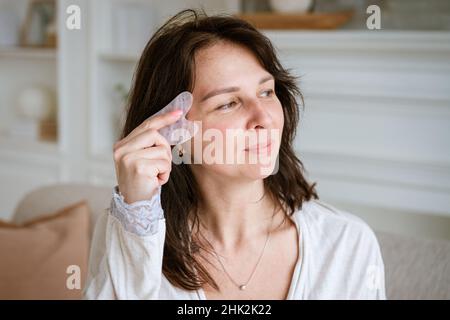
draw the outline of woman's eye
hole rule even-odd
[[[234,101],[232,101],[226,104],[222,105],[221,105],[214,110],[217,110],[222,111],[226,111],[233,108],[237,105],[238,105],[238,102]],[[273,89],[269,89],[264,91],[263,91],[261,95],[264,97],[269,97],[273,95],[274,94],[274,90]]]
[[[268,97],[270,96],[275,92],[271,89],[263,91],[262,95]]]
[[[215,109],[218,110],[225,110],[229,109],[233,107],[237,104],[235,101],[232,101],[232,102],[222,105]]]

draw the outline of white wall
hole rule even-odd
[[[305,33],[301,35],[272,32],[268,33],[277,45],[285,63],[300,77],[300,85],[305,97],[305,109],[296,142],[297,151],[314,181],[318,181],[318,188],[323,199],[337,206],[362,216],[378,229],[416,235],[450,237],[450,33],[398,32],[363,32],[353,31],[334,33]]]

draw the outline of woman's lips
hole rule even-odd
[[[258,145],[248,148],[245,149],[245,151],[250,152],[256,153],[267,152],[267,151],[270,152],[272,144],[272,141],[270,141],[266,144]]]

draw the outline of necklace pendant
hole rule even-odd
[[[245,290],[246,289],[246,285],[240,285],[239,288],[241,290]]]

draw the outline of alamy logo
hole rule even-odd
[[[369,30],[377,30],[381,29],[381,10],[379,6],[377,5],[371,5],[367,7],[366,13],[371,15],[367,18],[366,23],[366,25]]]
[[[81,270],[79,266],[77,265],[69,265],[66,270],[66,273],[69,274],[66,281],[66,288],[70,290],[81,289]]]
[[[71,5],[67,7],[66,12],[69,16],[66,19],[66,25],[67,29],[72,30],[80,30],[81,28],[81,8],[77,5]]]

